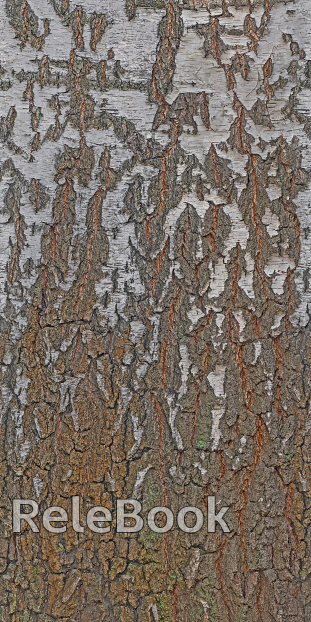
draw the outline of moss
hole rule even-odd
[[[163,592],[162,594],[158,596],[157,603],[158,614],[159,618],[159,622],[171,622],[173,619],[173,609],[170,600],[170,598],[167,593]]]

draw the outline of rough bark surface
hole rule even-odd
[[[1,53],[0,184],[1,467],[0,536],[0,622],[309,622],[311,618],[310,524],[311,520],[310,319],[311,196],[310,191],[311,135],[311,10],[307,0],[71,0],[2,0],[0,6]],[[217,507],[231,506],[226,518],[232,532],[185,534],[175,527],[165,535],[152,533],[147,526],[138,534],[116,534],[116,498],[137,498],[145,515],[152,507],[164,505],[176,512],[187,505],[206,509],[208,495],[216,495]],[[69,509],[72,495],[82,497],[81,517],[95,504],[113,511],[111,534],[75,533],[70,526],[63,535],[51,535],[38,520],[38,535],[24,525],[22,534],[12,535],[12,499],[37,499],[41,513],[52,504]]]

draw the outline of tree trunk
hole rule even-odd
[[[311,12],[307,0],[69,0],[2,0],[0,8],[1,50],[0,188],[1,196],[0,274],[1,432],[0,613],[2,622],[307,622],[311,619],[310,562],[310,323],[309,319],[311,236],[310,212],[311,110]],[[121,533],[116,527],[117,500],[139,500],[144,526],[141,531]],[[13,500],[31,500],[38,503],[37,532],[23,519],[20,533],[12,530]],[[43,526],[42,515],[51,505],[65,509],[68,515],[67,531],[53,534]],[[93,506],[108,508],[112,517],[110,532],[97,534],[86,525],[86,515]],[[150,509],[165,506],[174,513],[174,526],[161,534],[149,528],[147,517]],[[190,506],[203,512],[204,527],[190,534],[176,522],[179,511]],[[72,496],[80,499],[80,530],[72,526]],[[217,511],[225,512],[213,526],[213,499]],[[154,524],[165,527],[164,514],[158,513]],[[195,524],[193,513],[184,520],[188,529]]]

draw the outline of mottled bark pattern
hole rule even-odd
[[[311,618],[310,561],[311,453],[310,394],[310,286],[311,228],[310,221],[311,103],[311,11],[307,0],[2,0],[0,8],[1,50],[0,278],[1,428],[0,612],[1,622],[308,622]],[[174,511],[193,505],[206,510],[208,495],[216,495],[217,507],[231,506],[226,518],[232,532],[208,534],[206,528],[189,536],[175,527],[165,536],[147,529],[132,535],[116,534],[116,498],[137,498],[142,504],[144,517],[153,506],[166,505]],[[12,499],[37,499],[41,513],[54,504],[69,510],[72,495],[81,495],[83,518],[93,505],[103,505],[113,512],[111,534],[75,533],[70,526],[63,535],[50,535],[39,520],[40,533],[34,535],[24,523],[22,535],[12,535]]]

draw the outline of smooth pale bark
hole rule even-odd
[[[1,450],[0,615],[2,622],[197,622],[300,622],[311,617],[310,566],[310,291],[311,223],[310,165],[311,11],[307,0],[81,0],[2,0],[0,7],[1,54],[0,259]],[[117,533],[116,499],[136,499],[141,505],[146,527],[138,533]],[[24,524],[22,534],[12,534],[12,500],[31,499],[39,504],[38,534]],[[43,527],[41,518],[48,507],[62,507],[72,521],[73,502],[75,527],[54,535]],[[149,511],[158,506],[172,509],[175,525],[168,533],[153,533],[146,522]],[[188,534],[178,528],[176,517],[182,508],[201,508],[205,521],[202,530]],[[107,508],[112,516],[110,533],[96,533],[87,528],[86,516],[93,506]],[[209,500],[216,496],[215,512],[229,506],[225,518],[231,533],[208,529]]]

